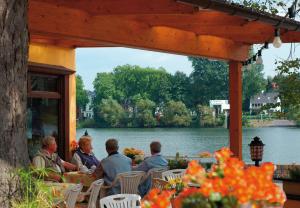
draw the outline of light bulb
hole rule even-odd
[[[280,38],[280,34],[279,29],[276,29],[275,32],[275,36],[273,42],[273,46],[276,48],[280,48],[282,44],[282,42]]]
[[[282,44],[282,42],[279,36],[277,37],[275,37],[273,41],[273,46],[276,48],[280,48]]]

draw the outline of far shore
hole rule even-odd
[[[262,120],[256,119],[258,120],[250,120],[249,123],[249,127],[281,127],[297,127],[296,122],[295,122],[291,120],[273,119],[275,120]]]
[[[242,127],[245,128],[255,128],[274,127],[299,127],[296,123],[295,121],[289,120],[280,119],[268,120],[253,119],[248,121],[250,122],[245,126]],[[226,128],[223,126],[208,126],[200,127],[196,126],[180,127],[169,127],[165,126],[147,127],[126,127],[122,126],[118,127],[110,127],[90,126],[83,126],[85,127],[80,126],[76,128],[78,129],[93,128],[97,129],[112,128],[119,129],[123,128],[134,129],[146,129],[165,128],[183,128],[181,129],[188,128],[200,129],[203,128]]]

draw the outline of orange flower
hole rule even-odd
[[[77,142],[75,141],[77,140],[72,140],[70,144],[70,150],[73,151],[74,151],[79,147]]]
[[[187,167],[186,173],[183,178],[183,183],[186,185],[188,185],[188,183],[195,183],[202,184],[204,181],[206,177],[206,172],[204,168],[197,162],[199,161],[194,160],[190,162],[189,161],[188,169]]]
[[[207,198],[207,202],[212,199],[212,196],[229,197],[227,196],[234,197],[237,201],[239,205],[250,203],[253,203],[256,208],[267,205],[277,205],[282,206],[286,200],[286,197],[283,191],[277,185],[273,183],[272,179],[274,171],[274,165],[271,163],[264,163],[259,167],[253,167],[245,168],[244,162],[236,158],[232,157],[231,151],[227,148],[223,148],[214,154],[218,162],[212,165],[211,171],[207,173],[203,167],[196,161],[191,161],[188,166],[186,174],[183,178],[185,185],[189,183],[198,183],[201,188],[190,188],[187,186],[179,195],[175,201],[179,203],[187,197],[201,195]],[[170,197],[167,193],[160,192],[154,190],[149,193],[149,200],[146,202],[148,206],[143,206],[146,208],[167,208]]]
[[[146,199],[142,201],[142,208],[166,208],[170,206],[170,199],[173,195],[176,192],[174,191],[161,191],[158,189],[152,189],[145,198]]]
[[[226,161],[226,160],[230,158],[233,154],[229,148],[228,147],[224,147],[214,153],[214,155],[217,161],[220,162]]]

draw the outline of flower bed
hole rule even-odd
[[[232,208],[247,206],[251,207],[262,207],[275,206],[282,207],[286,199],[284,192],[277,185],[272,182],[275,166],[271,163],[264,163],[259,167],[253,167],[245,168],[245,164],[237,158],[232,157],[232,154],[228,148],[223,148],[214,154],[217,162],[213,164],[210,171],[206,171],[197,161],[190,161],[186,174],[183,178],[184,189],[175,197],[176,190],[167,191],[152,190],[143,202],[141,207],[148,208],[167,208],[170,204],[170,199],[174,197],[173,207],[178,208],[200,208],[213,207],[217,208],[221,207]],[[190,187],[187,185],[192,183],[193,184],[198,184],[200,188]]]

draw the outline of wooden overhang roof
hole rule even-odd
[[[296,21],[277,16],[259,12],[233,4],[218,0],[182,0],[178,1],[172,0],[108,0],[29,0],[29,19],[30,41],[34,43],[44,43],[67,47],[102,47],[121,46],[188,55],[202,56],[220,59],[243,61],[247,58],[250,45],[267,41],[271,42],[274,36],[274,30],[280,24],[281,38],[283,42],[300,42],[300,23]]]

